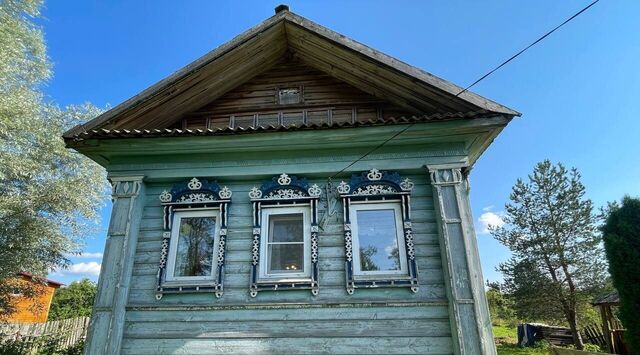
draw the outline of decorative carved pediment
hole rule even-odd
[[[174,185],[170,191],[164,190],[159,196],[160,201],[164,204],[187,204],[200,203],[217,202],[221,200],[227,200],[231,198],[232,192],[229,188],[225,186],[221,188],[216,181],[210,182],[208,180],[200,179],[194,177],[187,182]]]
[[[257,199],[280,200],[308,198],[318,198],[322,192],[321,188],[316,184],[309,186],[308,181],[304,178],[299,178],[295,176],[290,176],[285,173],[283,173],[278,176],[274,177],[269,181],[262,184],[260,188],[254,187],[249,191],[249,196],[252,200]]]
[[[404,192],[410,192],[415,184],[409,178],[401,179],[400,175],[396,172],[381,171],[374,168],[367,172],[352,175],[349,183],[342,181],[337,188],[338,192],[342,195],[350,194],[353,195],[375,195],[396,194]]]

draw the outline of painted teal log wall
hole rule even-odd
[[[122,349],[122,353],[171,353],[175,352],[250,353],[275,353],[279,352],[312,353],[431,353],[444,354],[453,353],[438,240],[438,233],[430,187],[426,175],[409,175],[416,183],[413,193],[413,223],[419,270],[420,290],[416,295],[408,289],[358,289],[353,296],[345,293],[344,244],[341,212],[334,216],[321,234],[319,246],[320,272],[320,294],[313,297],[309,291],[262,292],[255,298],[250,298],[248,291],[251,256],[251,211],[248,193],[250,187],[261,184],[260,179],[241,183],[219,178],[219,183],[229,186],[234,193],[229,212],[229,233],[227,245],[227,260],[224,296],[218,300],[211,294],[168,294],[159,301],[155,300],[155,286],[162,234],[161,208],[157,197],[171,182],[148,184],[131,282]],[[324,180],[312,179],[311,183],[324,184]],[[325,213],[323,205],[319,214]]]
[[[348,295],[345,288],[345,252],[340,201],[336,213],[319,236],[320,293],[314,297],[308,290],[261,292],[255,299],[249,296],[249,275],[251,263],[251,206],[247,192],[251,187],[282,173],[307,177],[311,182],[324,186],[327,178],[361,156],[376,141],[394,134],[402,126],[368,127],[353,129],[241,135],[233,137],[205,137],[87,142],[87,149],[108,159],[107,168],[112,179],[130,176],[144,176],[145,192],[138,198],[142,205],[135,246],[131,252],[132,269],[128,272],[120,259],[104,258],[104,270],[119,270],[122,279],[129,282],[126,307],[96,308],[93,322],[97,324],[107,318],[120,333],[91,331],[90,339],[99,339],[99,343],[119,343],[123,354],[198,353],[374,353],[471,354],[485,348],[490,355],[495,350],[490,338],[490,322],[477,280],[482,280],[466,190],[459,190],[465,217],[459,220],[465,237],[461,250],[453,250],[452,258],[443,258],[443,250],[450,254],[450,246],[442,243],[446,237],[434,192],[426,166],[466,167],[507,122],[502,118],[417,125],[407,132],[404,139],[394,141],[353,166],[334,180],[335,185],[353,173],[374,168],[397,171],[415,182],[411,200],[414,237],[420,287],[416,295],[407,289],[357,289],[353,295]],[[212,294],[167,294],[160,300],[155,299],[155,287],[162,240],[162,211],[158,197],[163,190],[194,177],[216,180],[234,191],[229,213],[224,295],[218,299]],[[452,291],[458,287],[470,291],[472,297],[456,297]],[[114,284],[99,289],[100,297],[112,295]],[[474,279],[471,284],[455,282],[455,278]],[[451,268],[467,267],[467,276]],[[124,212],[114,206],[113,217]],[[320,203],[320,216],[326,205]]]

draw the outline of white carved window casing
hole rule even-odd
[[[319,239],[318,215],[317,206],[322,190],[317,184],[309,185],[306,179],[282,173],[265,182],[259,187],[253,187],[249,193],[253,208],[253,232],[251,272],[249,289],[251,297],[256,297],[261,291],[301,290],[311,290],[312,294],[317,295],[319,291],[318,249]]]
[[[344,221],[346,289],[349,294],[353,294],[356,288],[403,287],[408,287],[414,292],[418,292],[417,267],[412,230],[410,197],[414,184],[409,178],[402,179],[398,173],[371,169],[370,171],[354,174],[349,182],[343,181],[336,187],[343,203],[343,215]]]
[[[221,187],[217,182],[212,182],[194,177],[161,193],[159,199],[163,208],[163,235],[156,290],[156,299],[161,300],[165,294],[211,292],[217,297],[222,297],[224,289],[224,271],[226,248],[228,213],[228,206],[231,201],[232,191],[226,186]]]

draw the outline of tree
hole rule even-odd
[[[507,262],[500,264],[498,269],[505,274],[505,287],[508,293],[514,296],[518,313],[531,315],[539,310],[546,314],[561,314],[573,332],[575,347],[582,349],[583,343],[577,328],[581,314],[593,296],[602,290],[606,281],[606,269],[600,236],[596,225],[597,217],[593,212],[592,202],[585,198],[585,188],[576,169],[567,170],[562,164],[554,165],[547,159],[535,166],[528,182],[518,179],[512,190],[510,201],[506,206],[505,226],[491,229],[495,238],[510,249],[512,256]]]
[[[63,287],[56,290],[50,308],[48,320],[56,320],[87,316],[91,315],[93,303],[97,292],[97,287],[95,283],[86,278],[79,281],[75,281],[66,287]]]
[[[620,297],[619,316],[626,328],[625,339],[629,344],[631,349],[640,349],[640,299],[640,261],[640,199],[625,196],[621,206],[613,205],[602,230],[607,258],[609,262],[609,271],[612,277],[614,285]]]
[[[69,262],[64,256],[78,251],[81,242],[104,199],[104,171],[98,165],[76,153],[66,149],[61,136],[66,129],[98,114],[99,110],[88,104],[61,109],[47,100],[40,88],[51,75],[51,71],[41,28],[35,24],[42,2],[37,0],[2,0],[0,4],[0,294],[5,295],[11,287],[10,280],[18,272],[28,272],[34,275],[44,276],[51,270],[65,267]],[[6,297],[0,297],[0,316],[6,316],[13,309],[6,304]]]
[[[511,297],[503,292],[500,284],[496,282],[487,282],[487,288],[486,295],[490,314],[494,325],[500,325],[503,323],[511,324],[515,325],[516,320],[513,305],[513,301]]]

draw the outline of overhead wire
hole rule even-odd
[[[601,0],[595,0],[552,29],[547,32],[527,46],[513,55],[469,85],[458,92],[454,97],[458,97],[465,92],[485,79],[504,66],[512,61],[532,47],[539,43],[556,31],[579,16]],[[328,181],[340,174],[368,156],[382,147],[392,140],[403,134],[417,123],[417,121],[411,123],[368,151],[363,155],[346,166],[328,178]]]

